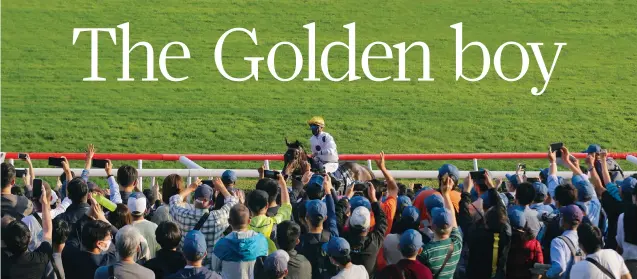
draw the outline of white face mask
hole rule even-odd
[[[101,248],[101,247],[99,248],[103,251],[107,251],[109,249],[112,242],[112,239],[111,239],[107,241],[105,241],[103,242],[107,245],[106,246],[105,248]]]

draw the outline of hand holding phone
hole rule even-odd
[[[50,166],[63,167],[64,158],[49,157],[48,161],[48,165]]]
[[[98,168],[102,169],[106,167],[106,165],[108,162],[108,160],[102,159],[92,159],[92,163],[91,164],[93,168]]]
[[[36,198],[40,198],[42,194],[42,179],[37,179],[37,178],[33,180],[33,197]]]
[[[562,142],[558,142],[560,143],[552,143],[551,146],[551,152],[555,152],[557,158],[560,158],[562,156],[562,152],[561,150],[563,147],[564,146]]]
[[[25,160],[27,158],[27,154],[25,153],[19,153],[18,156],[19,159]]]
[[[211,187],[215,187],[214,186],[213,180],[202,180],[202,184],[205,184]]]
[[[269,170],[264,170],[264,176],[265,178],[269,178],[273,179],[278,180],[279,171]]]

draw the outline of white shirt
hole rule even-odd
[[[623,248],[623,253],[622,255],[625,260],[637,260],[637,245],[632,244],[625,241],[624,222],[624,213],[619,215],[618,221],[616,239],[619,246]]]
[[[43,234],[42,233],[42,227],[35,217],[31,215],[23,217],[22,222],[26,224],[29,229],[31,237],[30,242],[28,246],[28,251],[33,251],[39,247],[42,241]],[[65,212],[68,207],[72,202],[67,196],[56,208],[50,211],[51,219],[53,219],[58,215]],[[37,214],[42,218],[42,213],[38,212]]]
[[[595,253],[587,255],[587,258],[595,259],[598,263],[612,272],[615,278],[619,279],[621,276],[630,273],[624,262],[624,259],[615,251],[611,249],[602,249]],[[590,279],[608,279],[608,276],[604,273],[595,265],[585,260],[582,260],[573,266],[570,274],[570,278],[575,279],[583,278]]]
[[[369,276],[367,271],[364,266],[360,265],[354,265],[352,264],[349,268],[343,269],[336,275],[331,278],[334,279],[369,279]]]
[[[395,264],[403,258],[402,254],[398,248],[400,235],[398,234],[390,234],[385,237],[383,244],[383,250],[384,248],[383,254],[386,261],[387,265]]]
[[[316,136],[313,135],[310,139],[313,157],[318,158],[321,162],[325,163],[332,162],[338,162],[338,156],[337,147],[335,142],[333,138],[330,134],[325,132],[321,132]]]

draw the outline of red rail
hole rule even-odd
[[[194,161],[257,161],[270,160],[279,161],[283,160],[283,154],[277,154],[254,155],[236,154],[138,154],[116,153],[101,153],[95,154],[94,158],[99,159],[124,160],[143,160],[166,161],[178,161],[180,156],[185,156]],[[464,160],[481,159],[479,160],[492,159],[502,160],[509,159],[546,159],[547,153],[451,153],[449,154],[386,154],[386,160]],[[50,157],[59,157],[64,156],[70,160],[85,160],[85,153],[29,153],[31,159],[38,160],[44,160]],[[367,160],[380,158],[378,154],[340,154],[339,159],[345,161]],[[616,159],[625,159],[627,155],[632,155],[637,156],[637,153],[610,153],[609,155]],[[6,152],[6,159],[18,159],[18,152]],[[586,158],[586,153],[572,153],[576,158]]]

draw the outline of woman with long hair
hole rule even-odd
[[[510,211],[509,218],[512,230],[511,244],[507,264],[506,279],[531,279],[533,276],[530,270],[536,263],[543,264],[543,255],[540,243],[533,237],[533,233],[531,231],[526,225],[526,219],[523,211],[518,210]]]
[[[121,204],[117,204],[115,211],[109,213],[107,218],[108,220],[112,225],[118,229],[120,229],[123,227],[132,223],[132,216],[130,211],[127,205]]]
[[[164,179],[161,190],[161,194],[158,196],[161,196],[162,205],[157,208],[154,212],[150,220],[151,221],[159,225],[161,223],[165,221],[173,221],[172,217],[171,217],[169,212],[170,198],[175,195],[179,194],[184,187],[184,183],[182,177],[177,174],[170,174]],[[153,189],[158,195],[160,191],[157,184]]]

